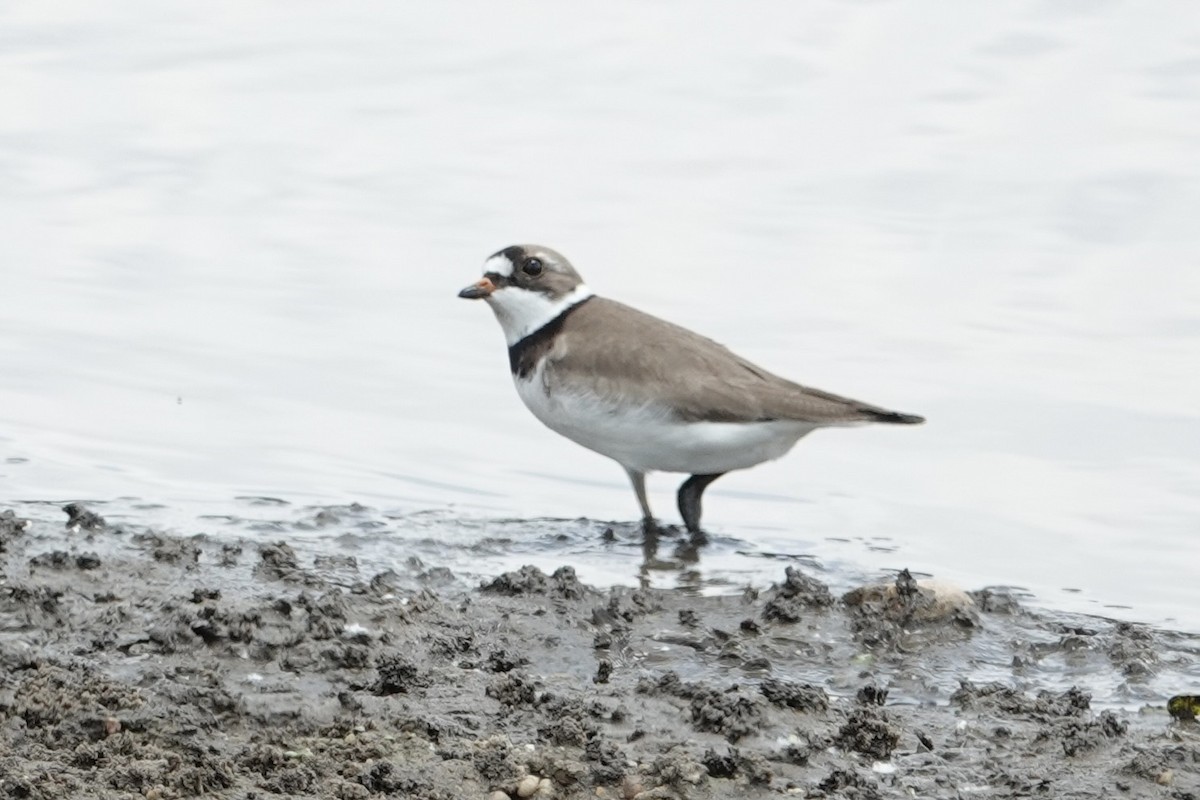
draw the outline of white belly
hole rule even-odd
[[[615,460],[627,468],[643,472],[660,471],[699,474],[713,474],[746,468],[780,457],[789,451],[800,438],[816,427],[810,423],[787,421],[736,423],[712,422],[683,422],[673,418],[667,409],[650,406],[622,405],[593,394],[546,393],[539,368],[528,380],[515,382],[518,393],[531,412],[549,428],[583,446]]]

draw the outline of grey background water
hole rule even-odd
[[[929,416],[925,428],[818,432],[785,460],[725,478],[709,492],[705,518],[716,539],[697,564],[642,574],[712,592],[779,577],[782,559],[805,558],[845,575],[908,567],[967,585],[1020,584],[1045,605],[1200,629],[1200,418],[1200,13],[1194,4],[1050,0],[985,4],[853,2],[514,4],[119,3],[5,3],[0,14],[0,500],[36,513],[42,502],[81,498],[185,532],[247,527],[318,548],[333,542],[385,563],[423,552],[480,572],[516,563],[575,563],[588,581],[634,583],[643,564],[630,525],[612,546],[601,543],[602,520],[633,521],[637,508],[620,468],[545,431],[522,407],[508,379],[502,336],[486,308],[455,299],[490,252],[516,241],[539,241],[568,253],[596,290],[703,331],[771,369],[822,388]],[[369,507],[354,534],[297,531],[310,506],[357,501]],[[673,521],[675,476],[651,478],[656,511]],[[240,498],[274,496],[289,506]]]

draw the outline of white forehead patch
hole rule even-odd
[[[492,272],[507,278],[512,276],[514,266],[511,260],[502,254],[498,254],[489,258],[484,265],[484,273]]]

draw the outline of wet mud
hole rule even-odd
[[[813,571],[781,566],[777,584],[716,596],[662,589],[599,589],[582,583],[568,564],[550,572],[527,566],[477,583],[414,559],[373,573],[337,550],[301,557],[282,534],[240,539],[185,536],[109,522],[93,510],[72,504],[65,520],[0,513],[0,798],[430,798],[617,798],[900,797],[1200,798],[1200,733],[1195,722],[1174,721],[1166,711],[1167,696],[1198,688],[1198,637],[1102,619],[1029,610],[1004,589],[963,592],[901,572],[880,584],[836,594]]]

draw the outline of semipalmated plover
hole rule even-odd
[[[925,421],[921,416],[900,413],[793,383],[750,363],[714,341],[620,303],[594,295],[567,259],[552,249],[534,245],[515,245],[497,252],[485,261],[483,278],[458,293],[461,298],[486,300],[500,323],[507,342],[511,370],[519,396],[538,419],[550,429],[621,464],[629,475],[646,524],[654,525],[645,489],[645,474],[654,471],[689,473],[678,492],[678,507],[688,531],[699,533],[702,492],[722,474],[781,457],[815,428],[870,423],[916,424]]]

